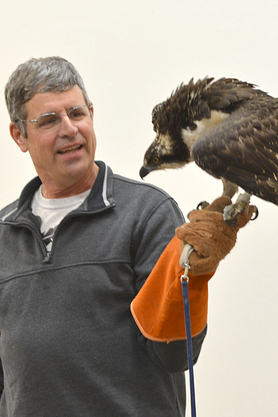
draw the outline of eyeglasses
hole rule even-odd
[[[82,120],[87,117],[91,117],[91,109],[94,107],[91,105],[81,105],[72,108],[65,114],[53,112],[43,114],[36,119],[30,120],[26,120],[18,119],[18,121],[25,122],[37,123],[39,129],[44,130],[50,130],[57,126],[61,123],[62,117],[66,116],[74,123]]]

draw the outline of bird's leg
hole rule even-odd
[[[237,215],[243,212],[246,206],[250,203],[250,199],[251,195],[249,193],[245,192],[244,193],[239,195],[235,204],[232,204],[225,207],[223,213],[224,220],[229,224],[235,224],[237,220],[236,219]]]
[[[235,184],[223,178],[221,178],[223,186],[223,191],[222,196],[225,196],[230,198],[231,199],[238,190],[238,186]]]
[[[238,190],[238,186],[235,184],[223,178],[221,178],[223,186],[223,190],[221,198],[222,197],[228,197],[230,200]],[[197,209],[203,209],[210,204],[206,201],[203,201],[198,204]]]

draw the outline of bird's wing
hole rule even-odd
[[[198,139],[192,147],[192,154],[195,161],[200,167],[209,173],[219,178],[222,177],[236,184],[248,192],[253,194],[265,200],[278,204],[278,100],[265,95],[247,101],[243,104],[226,119],[208,133]]]

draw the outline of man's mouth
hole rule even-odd
[[[58,154],[63,154],[71,152],[73,152],[82,148],[82,145],[77,145],[75,146],[69,147],[58,151]]]

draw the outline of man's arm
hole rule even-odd
[[[253,212],[253,208],[248,206],[243,213],[238,216],[236,225],[230,226],[226,224],[221,213],[213,210],[216,206],[219,211],[219,206],[223,208],[227,203],[226,199],[221,198],[203,210],[195,210],[188,216],[193,221],[185,224],[177,229],[176,233],[179,239],[175,236],[165,249],[156,264],[141,290],[131,304],[131,312],[141,332],[148,341],[145,342],[145,348],[154,360],[162,366],[171,371],[183,370],[187,368],[186,347],[185,341],[186,337],[182,293],[180,280],[183,270],[179,264],[181,249],[187,242],[198,250],[190,255],[191,272],[189,276],[189,294],[194,355],[195,362],[199,355],[201,346],[206,333],[208,301],[208,281],[213,275],[219,263],[230,251],[235,244],[238,230],[248,222]],[[160,345],[156,342],[165,342]]]
[[[2,362],[0,358],[0,398],[2,395],[2,393],[4,389],[4,379],[3,375]]]
[[[138,337],[138,340],[142,348],[148,353],[152,360],[156,363],[161,367],[171,373],[182,372],[188,370],[188,365],[187,344],[185,340],[174,341],[170,343],[164,342],[155,342],[146,338],[140,333]],[[194,365],[197,362],[201,349],[203,342],[207,332],[207,326],[198,335],[192,338],[193,361]]]

